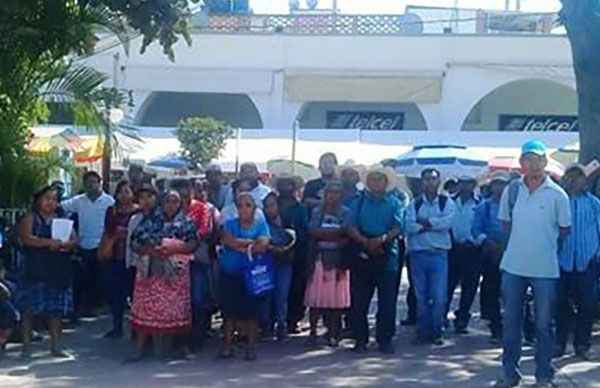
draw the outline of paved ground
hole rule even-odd
[[[273,387],[280,386],[319,387],[323,386],[344,387],[396,386],[411,387],[487,387],[492,385],[500,370],[500,350],[490,345],[483,325],[475,319],[471,333],[462,337],[449,336],[447,345],[440,348],[414,346],[409,343],[414,333],[412,328],[400,327],[397,343],[397,355],[384,357],[374,350],[363,356],[357,356],[349,350],[351,343],[346,340],[339,349],[332,350],[325,347],[312,350],[304,347],[304,337],[298,336],[283,344],[263,343],[258,353],[259,359],[253,363],[238,359],[223,361],[214,359],[219,345],[217,340],[211,341],[203,353],[190,360],[169,362],[149,361],[133,365],[121,365],[131,348],[128,340],[110,341],[100,339],[109,324],[105,318],[84,322],[74,331],[67,332],[65,342],[75,357],[65,360],[48,359],[46,349],[47,341],[36,345],[36,352],[30,361],[19,360],[17,344],[11,347],[6,358],[0,362],[0,387],[166,387]],[[556,379],[561,387],[600,387],[600,340],[595,339],[595,362],[582,362],[572,357],[567,357],[555,363],[560,372]],[[524,352],[525,385],[533,383],[533,350],[528,348]]]

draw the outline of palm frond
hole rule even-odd
[[[97,2],[92,3],[94,4],[87,4],[84,9],[84,17],[89,23],[98,27],[109,31],[119,40],[127,55],[129,54],[130,41],[140,34],[129,27],[127,20],[124,16],[112,10],[107,6]]]

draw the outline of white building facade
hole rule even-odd
[[[170,131],[182,117],[197,115],[215,116],[240,129],[243,139],[256,140],[256,144],[244,142],[249,148],[248,155],[241,151],[239,141],[235,146],[236,157],[251,158],[262,139],[273,139],[273,143],[260,154],[276,157],[290,157],[293,126],[297,123],[296,138],[314,143],[307,146],[307,161],[312,163],[319,152],[338,143],[373,144],[383,148],[362,148],[369,156],[359,155],[362,162],[372,162],[381,157],[391,157],[416,144],[463,144],[476,147],[498,148],[498,154],[507,153],[529,137],[541,138],[555,149],[577,140],[577,102],[569,41],[562,35],[532,33],[522,34],[425,34],[375,33],[357,34],[336,29],[330,31],[286,32],[285,28],[266,31],[252,26],[263,25],[258,16],[232,19],[234,23],[242,23],[240,30],[232,29],[230,19],[226,32],[216,27],[223,18],[193,31],[191,47],[180,41],[175,48],[176,62],[170,62],[157,45],[150,46],[145,54],[139,55],[140,39],[132,41],[129,57],[118,47],[99,48],[99,53],[87,59],[87,63],[113,76],[114,86],[133,91],[135,107],[128,113],[132,123],[143,128],[143,136],[158,139],[172,138]],[[134,157],[150,158],[165,150],[164,146],[152,152],[149,145]],[[343,152],[356,158],[356,149]],[[231,160],[232,144],[225,153]]]

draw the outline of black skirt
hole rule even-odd
[[[219,285],[220,295],[221,309],[225,319],[234,320],[257,320],[259,315],[259,305],[260,299],[250,294],[247,290],[243,274],[238,275],[221,272]]]

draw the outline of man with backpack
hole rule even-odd
[[[408,249],[412,275],[417,299],[417,337],[414,343],[432,343],[438,346],[443,345],[443,323],[447,297],[448,260],[448,252],[451,248],[451,239],[450,232],[456,208],[454,201],[446,196],[439,194],[441,179],[439,171],[432,168],[423,169],[421,176],[423,195],[415,198],[409,207],[407,219]]]
[[[453,198],[457,209],[455,213],[452,225],[452,249],[449,253],[448,288],[448,293],[445,313],[447,317],[456,287],[460,284],[461,290],[459,308],[455,313],[454,327],[457,334],[466,334],[469,321],[471,317],[470,310],[477,292],[481,270],[481,251],[475,243],[472,231],[472,226],[474,215],[474,210],[481,200],[474,192],[478,182],[471,176],[460,176],[458,180],[458,194]]]
[[[519,368],[521,355],[523,311],[527,287],[533,288],[536,332],[535,354],[537,387],[553,387],[554,370],[551,364],[554,345],[552,322],[555,312],[559,276],[558,243],[560,238],[569,235],[571,224],[571,215],[569,199],[565,191],[546,174],[545,170],[547,163],[545,144],[535,139],[525,143],[522,148],[520,162],[524,177],[511,183],[501,197],[499,218],[510,231],[508,243],[501,262],[502,280],[502,295],[504,303],[503,342],[503,377],[496,383],[496,387],[513,387],[519,385],[521,378]]]

